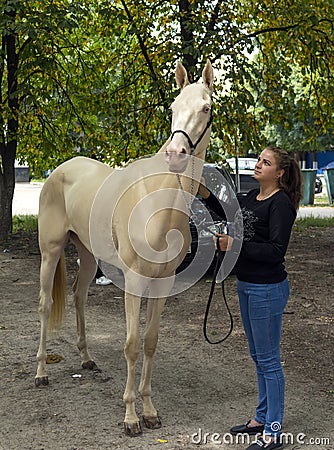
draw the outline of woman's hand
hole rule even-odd
[[[234,239],[230,236],[226,234],[218,234],[217,232],[215,242],[217,248],[219,244],[219,250],[222,251],[230,251],[232,247],[233,241]]]

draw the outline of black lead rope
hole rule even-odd
[[[222,250],[217,250],[216,264],[215,267],[209,296],[206,309],[203,326],[203,330],[204,336],[207,342],[214,345],[219,344],[225,341],[231,334],[233,330],[234,323],[233,322],[233,317],[231,312],[226,298],[224,284],[224,280],[221,282],[222,294],[226,308],[228,312],[230,320],[230,328],[227,334],[221,339],[217,341],[211,341],[207,334],[207,324],[212,300],[216,283],[216,280],[218,272],[223,260],[225,252],[221,251]],[[219,245],[217,241],[217,246],[219,249]]]

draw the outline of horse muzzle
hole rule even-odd
[[[169,170],[174,173],[182,173],[186,169],[188,162],[188,155],[185,148],[183,147],[179,150],[174,149],[170,149],[168,146],[165,152],[165,160],[169,167]]]

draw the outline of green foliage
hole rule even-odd
[[[234,154],[237,147],[241,154],[261,147],[268,140],[278,140],[290,150],[324,149],[333,142],[333,51],[334,43],[333,22],[334,10],[332,0],[313,2],[302,0],[287,3],[283,0],[258,2],[254,0],[237,1],[172,0],[168,2],[121,0],[114,1],[98,0],[77,2],[68,0],[46,1],[2,0],[2,10],[16,13],[15,22],[4,13],[0,20],[2,33],[15,33],[19,51],[18,89],[19,109],[18,154],[21,159],[28,161],[33,171],[52,169],[65,160],[79,153],[105,160],[112,165],[118,165],[133,158],[157,151],[170,132],[168,108],[175,95],[174,70],[177,59],[182,59],[194,81],[198,79],[205,60],[209,57],[214,65],[216,75],[213,138],[208,154],[214,161],[226,154]],[[0,115],[4,124],[10,113],[6,97],[2,94]],[[1,79],[3,89],[5,67]]]
[[[258,42],[258,51],[253,62],[261,71],[261,78],[252,77],[251,90],[256,93],[258,107],[257,114],[258,120],[262,120],[264,125],[263,134],[267,140],[274,141],[292,151],[327,150],[333,143],[333,126],[334,118],[332,105],[333,101],[333,56],[334,44],[333,21],[334,3],[330,0],[324,0],[317,2],[308,2],[297,0],[288,4],[282,1],[274,2],[250,2],[254,8],[254,22],[257,29],[254,33]]]

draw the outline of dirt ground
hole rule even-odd
[[[39,334],[38,303],[39,255],[36,236],[18,236],[0,250],[0,450],[36,450],[175,449],[245,449],[248,443],[232,443],[228,432],[230,427],[243,422],[253,415],[257,394],[256,379],[253,365],[249,357],[238,309],[234,277],[230,276],[226,282],[226,293],[234,318],[234,332],[222,345],[209,345],[202,336],[203,319],[210,287],[210,278],[204,278],[188,291],[169,299],[163,314],[153,377],[153,400],[162,419],[162,428],[152,431],[146,429],[141,437],[131,438],[123,434],[124,408],[122,398],[126,377],[126,367],[123,351],[125,332],[123,293],[113,285],[102,287],[91,284],[87,312],[87,332],[90,351],[102,372],[96,373],[82,370],[76,345],[75,311],[70,299],[60,338],[48,340],[48,352],[64,356],[61,362],[48,366],[50,385],[44,388],[34,388],[34,381]],[[333,253],[334,229],[313,229],[302,232],[294,230],[286,262],[291,285],[291,295],[284,319],[282,343],[282,358],[286,379],[286,408],[284,432],[289,434],[287,448],[296,449],[311,448],[325,450],[334,448],[333,287]],[[211,339],[217,339],[229,329],[228,317],[217,286],[209,324]],[[69,248],[68,269],[69,294],[76,268],[75,253]],[[138,415],[142,408],[138,399]],[[145,305],[143,301],[143,323]]]

